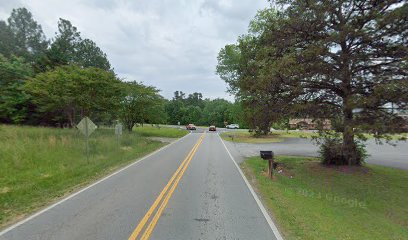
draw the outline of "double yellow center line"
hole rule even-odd
[[[129,238],[129,240],[135,240],[140,234],[159,204],[160,205],[151,221],[140,238],[142,240],[150,239],[149,238],[161,215],[167,204],[178,184],[183,175],[196,152],[198,148],[204,139],[205,134],[204,132],[195,145],[173,175],[167,184],[157,198],[148,211],[139,223]]]

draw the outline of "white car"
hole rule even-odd
[[[229,124],[231,125],[227,125],[226,128],[229,129],[239,129],[239,125],[237,124]]]

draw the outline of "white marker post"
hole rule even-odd
[[[120,137],[122,134],[123,125],[119,123],[115,125],[115,134],[117,137],[118,146],[120,147]]]
[[[86,149],[87,161],[89,164],[89,137],[97,128],[97,127],[88,117],[84,117],[78,124],[77,127],[80,132],[85,136],[86,140]]]

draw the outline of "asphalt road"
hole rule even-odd
[[[138,231],[136,226],[143,226],[137,237],[150,236],[150,239],[280,239],[279,233],[268,215],[231,157],[217,133],[202,134],[197,131],[153,154],[53,205],[0,233],[0,240],[25,239],[56,239],[61,240],[70,239],[127,239]],[[144,216],[149,218],[143,223]]]
[[[274,143],[265,143],[255,144],[226,142],[226,144],[237,161],[240,162],[245,158],[250,156],[259,155],[259,150],[272,150],[278,155],[310,156],[318,156],[319,149],[310,139],[296,138],[287,138],[284,142]],[[385,143],[381,145],[376,144],[375,140],[370,139],[366,143],[366,150],[369,155],[366,161],[367,163],[403,169],[408,169],[408,141],[393,141],[396,146]]]

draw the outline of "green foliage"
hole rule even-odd
[[[63,114],[72,126],[78,122],[82,117],[87,116],[92,117],[100,113],[109,112],[115,110],[120,98],[121,90],[121,83],[112,72],[108,72],[97,68],[83,68],[74,65],[68,66],[58,67],[54,70],[39,74],[26,82],[25,88],[33,97],[33,101],[38,107],[41,112],[50,112],[57,111]]]
[[[216,99],[212,100],[208,99],[203,99],[202,94],[196,92],[185,97],[185,93],[176,91],[173,99],[167,102],[165,107],[168,117],[168,122],[171,124],[181,123],[181,125],[193,124],[205,126],[214,125],[218,127],[225,127],[224,122],[231,123],[236,123],[241,124],[243,128],[245,125],[242,120],[241,104],[237,103],[232,103],[223,99]]]
[[[21,123],[27,119],[28,110],[29,104],[29,97],[22,88],[27,78],[33,74],[30,67],[28,64],[24,63],[23,59],[19,58],[13,57],[9,60],[0,54],[0,122],[9,123]]]
[[[76,27],[72,25],[70,21],[60,18],[58,24],[58,32],[54,40],[51,45],[50,49],[47,54],[51,62],[56,66],[62,65],[66,65],[72,63],[76,63],[77,51],[78,46],[82,40],[79,32],[78,32]]]
[[[0,54],[1,54],[6,57],[11,57],[12,53],[13,55],[14,45],[14,38],[13,33],[10,28],[6,23],[6,22],[0,20]]]
[[[215,100],[208,101],[205,106],[203,110],[203,114],[202,118],[206,125],[214,125],[218,127],[225,127],[224,122],[225,121],[229,122],[230,116],[230,108],[232,105],[231,103],[224,99],[213,99]]]
[[[320,135],[319,138],[314,137],[320,142],[320,157],[322,164],[329,165],[344,165],[351,164],[344,153],[342,140],[340,134],[333,132],[326,132],[323,137]],[[368,155],[367,154],[364,145],[359,141],[355,141],[356,150],[356,156],[358,164],[359,165],[363,164]]]
[[[169,120],[167,121],[171,124],[176,124],[179,122],[184,125],[185,124],[187,123],[183,122],[183,116],[184,116],[186,112],[185,110],[183,101],[175,98],[173,98],[173,100],[167,102],[166,106],[165,107]]]
[[[11,15],[8,19],[8,24],[10,29],[12,33],[13,43],[13,47],[12,54],[17,56],[22,57],[30,63],[34,62],[33,61],[44,53],[48,46],[48,42],[43,32],[41,25],[36,22],[33,18],[32,14],[25,8],[20,8],[16,9],[13,9]],[[6,56],[10,56],[7,53]]]
[[[1,71],[0,83],[2,87],[0,99],[0,122],[13,123],[37,124],[59,126],[73,126],[84,116],[90,116],[95,122],[110,125],[119,119],[124,123],[129,131],[137,123],[163,123],[168,121],[173,124],[180,122],[184,124],[193,123],[204,125],[214,124],[220,127],[224,126],[224,121],[231,123],[238,123],[243,126],[240,104],[233,104],[219,99],[213,100],[204,99],[201,93],[195,92],[187,96],[182,92],[177,91],[173,100],[165,101],[156,88],[140,84],[135,82],[122,84],[116,77],[105,53],[91,39],[83,39],[80,32],[69,20],[60,18],[58,22],[58,30],[50,45],[43,33],[41,26],[33,18],[32,14],[25,8],[13,9],[8,22],[0,21],[0,53],[6,57],[1,57]]]
[[[107,71],[111,70],[111,66],[108,60],[106,55],[96,44],[96,43],[89,39],[84,39],[78,44],[78,48],[76,52],[76,59],[75,63],[81,66],[86,67],[96,67]]]
[[[106,56],[98,46],[91,40],[87,39],[83,40],[76,28],[68,20],[62,19],[58,22],[58,32],[50,47],[40,25],[34,19],[31,13],[25,8],[13,9],[7,23],[0,20],[0,84],[1,88],[0,105],[0,122],[9,123],[47,124],[64,123],[69,119],[71,126],[75,121],[75,117],[88,114],[92,108],[93,118],[104,122],[112,122],[112,115],[108,111],[107,102],[113,103],[118,87],[111,90],[105,86],[94,84],[98,82],[95,78],[102,77],[99,83],[104,82],[108,79],[116,79]],[[30,87],[23,89],[27,78],[32,77],[39,72],[37,83],[30,82]],[[99,100],[105,90],[106,94],[102,102],[88,103],[90,99]],[[87,67],[99,68],[106,71],[93,70]],[[97,97],[90,95],[84,96],[89,93],[95,93]],[[81,107],[77,110],[78,102],[81,102]],[[99,87],[95,89],[88,89],[95,86]],[[75,65],[80,67],[73,66],[69,67],[65,65]],[[51,71],[58,66],[62,67]],[[70,93],[66,91],[76,90]],[[102,74],[107,71],[112,72]]]
[[[189,94],[187,98],[185,100],[186,105],[198,107],[202,109],[204,106],[204,102],[202,94],[197,92],[192,93],[194,94]]]
[[[47,57],[39,60],[38,63],[38,68],[44,70],[58,66],[70,64],[75,64],[84,67],[96,67],[108,71],[112,69],[106,55],[91,39],[82,39],[80,33],[74,25],[68,20],[60,18],[58,25],[58,32],[47,53]]]
[[[230,44],[221,49],[217,57],[218,63],[216,67],[216,72],[220,77],[223,80],[228,83],[230,88],[229,91],[235,93],[238,91],[237,87],[234,82],[238,81],[239,77],[239,71],[241,54],[240,50],[238,46],[233,44]]]
[[[146,86],[135,81],[133,82],[126,82],[122,84],[122,97],[120,101],[119,116],[121,120],[124,124],[128,131],[132,131],[133,128],[136,123],[162,123],[166,119],[164,108],[164,101],[163,97],[159,94],[159,90],[154,87],[150,86]]]
[[[237,44],[227,46],[219,52],[217,72],[230,86],[230,90],[243,105],[247,122],[259,133],[267,134],[271,124],[293,117],[305,117],[317,119],[330,119],[336,123],[336,129],[343,134],[341,153],[354,164],[360,164],[356,144],[353,138],[360,136],[362,132],[373,132],[379,137],[402,130],[408,122],[393,111],[387,109],[387,105],[392,104],[401,110],[406,108],[408,100],[406,41],[408,4],[402,0],[377,2],[363,1],[277,0],[280,11],[270,8],[260,11],[250,25],[249,34],[239,37]],[[354,114],[353,109],[362,109],[358,115]]]
[[[230,92],[234,93],[237,100],[241,103],[244,118],[242,119],[259,135],[265,135],[269,133],[272,123],[279,121],[285,118],[287,110],[285,109],[287,98],[277,97],[269,92],[280,91],[281,84],[271,82],[271,76],[260,72],[261,68],[269,62],[265,61],[260,61],[259,56],[262,48],[260,40],[261,33],[267,29],[272,23],[276,22],[277,16],[276,12],[272,9],[266,9],[259,12],[256,17],[250,24],[249,34],[240,37],[237,44],[227,45],[220,52],[218,56],[217,74],[229,85]]]

